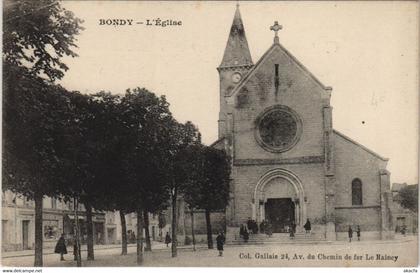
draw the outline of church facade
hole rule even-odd
[[[313,232],[320,234],[330,241],[346,237],[349,226],[354,229],[359,225],[364,237],[379,238],[385,239],[392,236],[392,218],[390,214],[390,203],[392,199],[390,189],[390,174],[386,169],[388,159],[384,158],[333,129],[332,124],[332,108],[330,104],[332,88],[325,86],[286,49],[280,44],[277,32],[282,28],[277,22],[270,28],[275,32],[274,43],[255,64],[252,60],[239,8],[237,6],[221,65],[217,68],[220,78],[220,109],[218,125],[219,139],[212,145],[217,148],[226,150],[232,159],[231,201],[226,210],[227,237],[238,233],[238,227],[253,218],[258,224],[264,220],[270,222],[274,233],[286,232],[294,222],[299,233],[307,220],[311,222]]]

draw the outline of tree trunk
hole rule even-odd
[[[143,217],[141,209],[137,210],[137,265],[142,265],[143,263],[143,223],[142,219]]]
[[[207,208],[205,211],[206,224],[207,230],[207,235],[208,247],[209,249],[213,249],[212,231],[211,223],[210,218],[210,212]]]
[[[176,203],[177,195],[177,190],[176,186],[173,190],[172,195],[172,240],[171,249],[172,253],[172,257],[177,257],[177,201]]]
[[[42,228],[43,224],[43,195],[41,194],[36,194],[35,197],[35,257],[34,266],[37,267],[42,267],[43,265],[43,232]]]
[[[87,202],[85,203],[87,222],[86,220],[87,228],[87,260],[94,260],[94,238],[93,229],[92,210],[92,206]]]
[[[74,206],[75,224],[75,239],[76,253],[77,267],[81,267],[82,266],[81,259],[81,252],[80,235],[80,231],[78,215],[78,202],[76,198],[74,198]]]
[[[152,250],[151,245],[150,235],[149,230],[149,219],[148,212],[146,210],[143,212],[144,218],[144,224],[145,234],[146,244],[145,251],[150,251]]]
[[[191,230],[192,238],[193,250],[196,251],[196,243],[195,239],[194,224],[194,214],[193,209],[190,210],[191,216]]]
[[[127,235],[126,224],[125,215],[123,210],[121,210],[119,211],[120,215],[121,224],[122,232],[121,236],[122,238],[122,251],[121,255],[127,255]]]

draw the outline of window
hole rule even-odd
[[[56,240],[58,239],[60,235],[60,231],[58,225],[58,221],[54,220],[45,220],[43,221],[44,229],[44,239],[47,240]]]
[[[352,182],[352,205],[362,205],[362,183],[360,179],[354,179]]]
[[[57,199],[53,198],[51,198],[51,207],[52,209],[56,209],[57,207]]]
[[[249,102],[248,91],[247,89],[243,88],[239,93],[237,97],[237,107],[239,108],[243,108],[247,106]]]

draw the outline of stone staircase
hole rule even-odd
[[[308,234],[304,232],[298,232],[295,234],[295,238],[290,238],[289,233],[275,233],[270,236],[263,234],[250,234],[248,242],[244,242],[244,241],[239,235],[235,235],[234,239],[226,242],[227,244],[234,245],[250,245],[273,244],[311,244],[324,243],[328,243],[323,233],[312,233]]]

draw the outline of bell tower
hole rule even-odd
[[[226,103],[225,96],[228,96],[233,89],[245,76],[253,66],[252,58],[251,57],[239,8],[239,4],[237,4],[235,13],[222,61],[218,68],[220,83],[220,104],[218,134],[220,138],[226,136],[227,116],[228,111]]]

